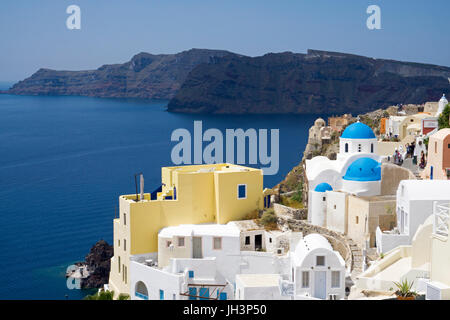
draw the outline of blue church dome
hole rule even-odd
[[[370,158],[364,157],[356,160],[349,166],[343,179],[345,180],[358,181],[377,181],[381,180],[381,163],[378,162]]]
[[[341,136],[341,138],[352,139],[371,139],[376,138],[375,135],[370,127],[365,124],[360,122],[356,122],[348,126],[343,132]]]
[[[322,192],[331,191],[333,190],[330,184],[326,183],[322,183],[318,184],[315,188],[314,191],[318,192]]]

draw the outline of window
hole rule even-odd
[[[437,153],[437,142],[435,142],[435,153]]]
[[[272,238],[270,237],[269,239],[269,243],[272,243]]]
[[[178,237],[178,247],[184,247],[185,245],[185,238],[183,237]]]
[[[309,272],[307,271],[303,271],[302,274],[302,288],[309,288]]]
[[[246,236],[245,239],[245,245],[250,245],[250,236]]]
[[[372,142],[371,147],[371,153],[374,153],[374,145]]]
[[[136,284],[135,289],[135,296],[145,300],[148,300],[148,291],[146,286],[142,281],[138,281]]]
[[[124,239],[123,244],[124,251],[126,251],[126,239]]]
[[[348,153],[349,148],[348,147],[348,143],[346,143],[345,146],[345,153]]]
[[[123,216],[123,224],[126,225],[126,213],[124,213]]]
[[[336,210],[336,205],[334,205],[334,209]]]
[[[189,300],[197,300],[197,288],[191,287],[189,289]]]
[[[166,241],[166,247],[168,248],[172,245],[172,241],[168,241],[170,240]]]
[[[118,247],[120,247],[120,239],[118,239]]]
[[[194,278],[194,271],[190,270],[188,272],[188,277],[190,278]]]
[[[120,274],[121,270],[121,259],[119,255],[118,257],[118,271]]]
[[[316,266],[325,266],[325,256],[316,256]]]
[[[331,277],[332,275],[331,287],[334,288],[339,288],[340,286],[340,271],[332,271]]]
[[[216,250],[221,250],[222,248],[222,238],[220,237],[214,237],[213,240],[213,249]]]
[[[160,300],[164,300],[164,291],[160,289],[159,292]]]
[[[246,199],[247,197],[246,191],[247,185],[245,184],[242,184],[238,185],[238,199]]]
[[[326,197],[323,197],[323,201],[326,201]]]
[[[124,272],[125,280],[125,284],[127,284],[127,266],[124,266]]]
[[[359,217],[358,216],[354,217],[356,218],[356,224],[360,223],[359,222]]]

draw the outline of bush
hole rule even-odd
[[[450,114],[450,104],[446,104],[448,105],[446,106],[441,114],[438,119],[438,123],[439,129],[448,128],[450,128],[449,118]]]
[[[274,211],[271,207],[271,209],[266,210],[263,214],[261,218],[261,223],[265,226],[269,226],[277,223],[277,219]]]

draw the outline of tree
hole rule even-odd
[[[450,114],[450,104],[447,104],[443,111],[439,117],[438,119],[438,123],[439,129],[448,128],[450,128],[449,120]]]
[[[106,291],[102,289],[93,295],[89,295],[84,298],[84,300],[114,300],[114,291]],[[118,297],[117,301],[118,300],[127,300],[130,298],[129,295],[121,293]]]

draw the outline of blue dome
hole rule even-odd
[[[371,128],[365,124],[360,122],[356,122],[348,126],[344,131],[341,136],[341,138],[352,139],[371,139],[376,138]]]
[[[364,157],[356,160],[349,166],[343,179],[345,180],[358,181],[377,181],[381,180],[381,163],[378,162],[370,158]]]
[[[322,183],[318,184],[315,188],[314,191],[318,192],[322,192],[331,191],[333,190],[331,186],[327,183]]]

